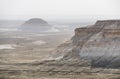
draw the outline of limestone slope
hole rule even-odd
[[[70,42],[63,44],[58,47],[54,53],[56,58],[60,58],[66,60],[72,60],[76,59],[81,60],[87,60],[91,61],[91,66],[96,67],[114,68],[119,68],[120,66],[120,48],[119,50],[120,44],[120,20],[103,20],[101,21],[97,21],[94,25],[82,28],[79,28],[75,29],[75,34],[70,41]],[[63,57],[60,57],[61,56]]]

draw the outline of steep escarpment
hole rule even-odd
[[[96,26],[97,24],[97,26],[100,25],[98,26],[102,25],[104,26],[101,31],[92,36],[84,45],[84,46],[80,52],[79,54],[80,56],[81,57],[85,59],[89,59],[92,60],[92,66],[99,67],[115,68],[119,68],[120,66],[120,55],[119,51],[120,51],[119,49],[120,45],[120,28],[119,30],[120,25],[120,21],[115,21],[112,20],[108,21],[103,21],[99,22],[101,21],[97,22]]]
[[[120,49],[120,20],[104,20],[100,21],[97,21],[94,25],[82,28],[79,28],[75,29],[75,34],[72,38],[69,43],[62,45],[60,45],[56,50],[56,54],[59,57],[58,53],[62,55],[62,59],[67,60],[71,60],[75,59],[82,60],[80,59],[87,61],[87,60],[91,61],[91,66],[93,67],[97,67],[114,68],[119,68],[120,66]],[[59,52],[57,52],[58,51],[59,49]]]

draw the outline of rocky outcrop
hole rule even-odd
[[[50,25],[45,21],[39,18],[33,18],[27,21],[23,24],[22,24],[20,28],[22,31],[35,32],[40,32],[49,31],[47,30],[51,29],[51,25]]]
[[[59,52],[56,52],[55,55],[59,53],[62,54],[63,58],[62,59],[68,60],[72,60],[77,58],[78,60],[82,59],[91,61],[91,65],[92,67],[96,67],[113,68],[119,68],[120,66],[120,49],[120,20],[105,20],[101,21],[97,21],[94,25],[82,28],[79,28],[75,29],[75,34],[72,38],[69,43],[64,45],[60,45],[56,50],[59,50]],[[60,56],[58,55],[57,55],[58,57]]]

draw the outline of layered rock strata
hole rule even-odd
[[[82,28],[76,28],[75,30],[75,34],[69,42],[61,45],[56,49],[55,54],[56,57],[63,56],[60,58],[67,60],[71,60],[76,59],[81,60],[86,60],[91,61],[91,66],[93,67],[97,67],[114,68],[119,68],[120,66],[120,34],[120,20],[105,20],[101,21],[97,21],[94,25]]]

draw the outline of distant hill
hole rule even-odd
[[[22,24],[20,28],[22,31],[35,32],[44,32],[49,30],[50,28],[51,30],[51,24],[50,26],[47,22],[40,18],[33,18],[27,21],[23,24]]]

